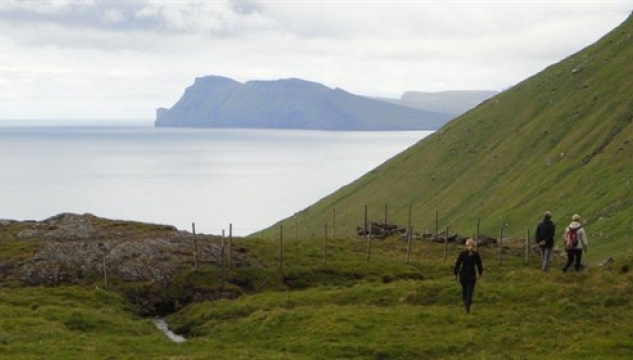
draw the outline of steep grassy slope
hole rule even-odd
[[[436,211],[440,218],[439,226],[464,234],[473,234],[476,230],[477,220],[481,218],[481,231],[489,235],[497,235],[503,225],[505,233],[524,237],[529,228],[532,232],[544,210],[551,210],[561,231],[575,212],[582,215],[592,243],[589,258],[595,260],[631,247],[633,236],[633,54],[633,16],[596,43],[552,66],[482,104],[359,179],[300,212],[263,231],[265,236],[277,237],[281,226],[292,234],[297,223],[301,236],[322,236],[325,223],[336,227],[337,237],[355,235],[355,228],[363,223],[363,206],[368,205],[369,220],[382,221],[385,204],[389,207],[389,222],[407,225],[410,205],[412,209],[412,224],[417,230],[435,229]]]

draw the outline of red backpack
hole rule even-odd
[[[575,249],[578,244],[578,236],[577,232],[582,226],[579,227],[574,229],[574,228],[569,227],[567,232],[565,236],[565,245],[566,249]]]

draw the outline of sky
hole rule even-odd
[[[633,11],[633,1],[629,0],[512,0],[407,0],[275,0],[220,0],[208,1],[170,0],[107,1],[91,0],[0,0],[0,119],[154,119],[156,107],[172,107],[198,76],[219,75],[241,81],[298,78],[345,90],[358,95],[398,98],[406,91],[487,90],[506,89],[593,43],[623,22]]]

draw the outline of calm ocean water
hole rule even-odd
[[[231,225],[236,236],[251,234],[299,211],[361,176],[431,133],[427,131],[393,132],[329,132],[319,131],[155,128],[148,126],[0,126],[0,219],[41,220],[62,212],[89,213],[102,217],[173,225],[182,230],[191,230],[191,224],[195,222],[197,232],[219,234]]]

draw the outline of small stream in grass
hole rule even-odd
[[[170,331],[166,322],[163,318],[154,318],[152,320],[155,326],[171,340],[176,343],[181,343],[185,342],[185,338],[179,335],[174,333],[171,330]]]

